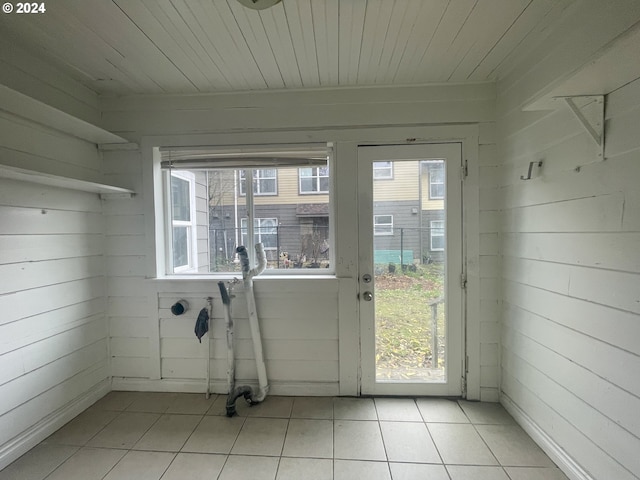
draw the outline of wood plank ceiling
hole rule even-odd
[[[390,85],[495,81],[512,68],[522,50],[531,47],[574,0],[284,0],[274,7],[260,11],[249,10],[235,0],[55,0],[46,2],[46,14],[0,15],[0,41],[19,46],[50,61],[98,93],[106,95],[192,93],[369,85]]]

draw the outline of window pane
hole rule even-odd
[[[265,250],[274,249],[277,247],[277,219],[257,219],[255,233],[257,242],[263,243]]]
[[[236,255],[236,247],[242,244],[253,252],[253,245],[258,242],[263,243],[267,254],[267,269],[302,268],[325,268],[329,266],[329,201],[326,195],[305,195],[323,193],[321,189],[329,190],[329,178],[318,174],[328,173],[328,169],[319,167],[284,167],[254,170],[254,185],[261,190],[253,199],[254,240],[247,237],[247,219],[250,215],[249,199],[239,189],[243,169],[217,169],[188,171],[196,180],[192,182],[191,205],[195,205],[198,215],[191,213],[195,225],[189,232],[189,241],[185,241],[185,231],[176,232],[175,251],[170,253],[177,267],[191,261],[191,270],[187,273],[238,272],[242,269]],[[173,227],[183,227],[181,222],[173,221]],[[184,267],[178,273],[185,273]]]
[[[312,192],[316,189],[314,189],[315,179],[311,178],[301,178],[301,191],[304,192]]]
[[[387,179],[392,178],[393,174],[392,173],[392,164],[389,160],[384,162],[373,162],[373,175],[374,179]]]
[[[174,268],[177,268],[189,265],[189,238],[188,231],[189,227],[173,227],[173,264]]]
[[[445,246],[444,227],[444,221],[430,221],[430,227],[431,231],[430,234],[431,246],[431,250],[444,250]]]
[[[172,175],[171,178],[171,196],[173,220],[182,221],[190,221],[190,202],[189,181]]]
[[[445,183],[444,164],[431,164],[429,170],[429,190],[430,198],[437,199],[444,198],[445,192]]]
[[[299,168],[300,182],[300,193],[328,193],[329,189],[329,171],[328,167],[316,167],[312,168]]]
[[[262,179],[258,185],[258,192],[255,193],[270,194],[275,194],[277,190],[276,189],[276,180],[274,179]]]
[[[393,235],[393,215],[374,215],[374,235]]]

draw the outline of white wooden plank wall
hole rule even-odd
[[[0,146],[0,164],[47,174],[99,183],[102,181],[101,172],[101,164],[96,145],[65,134],[48,127],[40,125],[7,112],[0,110],[0,126],[2,142]]]
[[[204,391],[206,372],[207,336],[200,345],[194,333],[195,322],[200,309],[207,306],[207,297],[214,297],[213,317],[211,321],[211,365],[212,387],[220,393],[226,392],[226,336],[217,280],[156,281],[145,279],[147,255],[144,231],[145,221],[141,194],[131,199],[107,201],[104,205],[106,228],[107,297],[110,338],[111,371],[117,388]],[[337,280],[258,280],[255,284],[268,373],[273,393],[333,395],[338,393]],[[238,287],[233,313],[236,324],[238,382],[256,382],[256,372],[242,289]],[[141,156],[138,151],[104,151],[105,180],[124,185],[141,192]],[[190,310],[180,317],[173,316],[169,308],[179,299],[187,299]],[[159,382],[150,382],[156,362],[160,363]],[[159,338],[154,328],[159,328]]]
[[[104,314],[104,267],[101,204],[97,195],[46,187],[0,178],[0,436],[0,466],[10,459],[22,438],[30,432],[36,432],[44,421],[97,388],[108,388],[104,383],[109,375],[107,351],[107,330]]]
[[[98,105],[98,97],[96,93],[51,65],[35,57],[26,50],[14,44],[7,42],[0,42],[0,84],[22,93],[71,115],[99,126],[100,116]]]
[[[287,129],[333,129],[345,127],[404,125],[426,125],[445,122],[480,122],[480,165],[472,166],[481,175],[481,239],[470,239],[482,257],[474,272],[482,285],[476,303],[482,306],[480,316],[474,308],[472,321],[484,344],[476,346],[482,366],[477,365],[482,400],[496,401],[498,397],[498,286],[497,207],[493,176],[496,165],[494,111],[495,91],[492,85],[450,86],[324,90],[308,92],[278,92],[190,97],[139,98],[102,98],[105,126],[133,141],[141,141],[143,135],[172,135],[177,139],[184,134],[276,130],[280,139]],[[169,302],[178,300],[180,290],[190,298],[204,298],[203,281],[189,287],[167,287],[163,283],[143,282],[145,248],[141,194],[131,200],[106,202],[109,300],[113,376],[122,378],[123,388],[141,388],[135,380],[151,376],[151,369],[156,368],[165,388],[181,388],[204,379],[203,347],[197,344],[193,331],[197,311],[189,312],[190,320],[172,318],[168,312]],[[328,293],[320,297],[325,310],[305,307],[318,296],[316,280],[296,281],[283,285],[293,299],[280,302],[281,314],[269,313],[266,337],[267,366],[276,384],[301,385],[300,389],[286,391],[299,394],[311,394],[338,381],[337,334],[325,338],[326,331],[337,329],[338,294]],[[138,152],[104,152],[106,181],[142,192],[140,156]],[[250,380],[254,374],[247,337],[240,339],[239,373]],[[219,356],[223,338],[217,330],[212,373],[217,382],[224,379],[225,368]],[[292,349],[306,354],[299,358],[283,358],[284,353],[276,346],[286,339]],[[159,304],[160,333],[152,318],[155,304]],[[283,336],[286,324],[299,328],[293,337]],[[296,305],[309,314],[301,324]],[[328,322],[327,330],[317,328],[323,318]],[[346,324],[358,325],[357,319],[342,319]],[[352,242],[351,238],[339,236],[337,242]],[[340,178],[343,185],[352,185],[353,180]],[[240,335],[246,335],[245,327],[240,323]],[[330,386],[324,393],[336,391]],[[262,307],[259,295],[258,308]]]
[[[336,129],[347,127],[438,124],[444,122],[480,122],[480,165],[471,166],[481,174],[482,245],[476,237],[469,240],[481,252],[482,260],[475,270],[482,283],[481,292],[481,315],[476,308],[470,311],[475,328],[481,333],[485,345],[475,347],[481,354],[482,371],[481,398],[490,401],[497,401],[497,306],[499,291],[497,279],[498,262],[496,210],[496,195],[492,193],[495,161],[494,88],[490,85],[450,86],[321,90],[309,92],[278,92],[224,95],[147,98],[102,98],[105,126],[138,143],[146,135],[171,135],[178,140],[182,134],[267,131],[262,136],[267,142],[274,130],[280,139],[288,129]],[[202,300],[204,281],[186,291],[143,280],[145,259],[144,218],[141,194],[132,199],[105,203],[109,280],[109,314],[112,339],[112,370],[117,385],[121,376],[123,388],[141,387],[135,380],[151,376],[151,369],[160,366],[158,376],[166,379],[162,388],[178,388],[203,378],[202,350],[193,334],[196,312],[190,312],[190,320],[167,318],[167,302],[178,300],[180,291]],[[338,293],[323,295],[323,310],[304,307],[318,295],[316,281],[306,280],[285,287],[296,293],[292,302],[282,299],[282,315],[266,318],[274,328],[266,332],[268,370],[273,370],[275,384],[301,385],[296,394],[314,394],[311,384],[331,385],[337,382],[337,336],[326,337],[323,330],[316,330],[320,320],[325,318],[330,332],[337,326]],[[105,151],[105,180],[142,192],[140,156],[139,152]],[[246,338],[241,338],[239,372],[250,380],[253,368]],[[293,351],[301,350],[310,356],[300,358],[282,358],[283,352],[274,346],[291,339]],[[160,302],[160,346],[155,332],[154,305]],[[309,320],[301,323],[297,312],[288,308],[299,304],[303,312],[310,312]],[[284,325],[302,329],[293,338],[282,337]],[[215,379],[224,378],[224,369],[217,359],[212,370]],[[215,331],[214,355],[219,355],[220,331]],[[359,325],[357,319],[342,319],[347,324]],[[343,185],[353,185],[352,179],[340,179]],[[350,242],[348,237],[341,238],[339,231],[337,242]],[[167,330],[167,324],[181,327]],[[325,359],[317,365],[318,354]],[[263,307],[259,296],[257,308]]]
[[[640,121],[640,79],[608,95],[606,161],[599,161],[595,144],[568,110],[548,112],[507,112],[501,121],[504,136],[503,197],[503,263],[502,386],[503,400],[523,413],[566,452],[593,479],[640,479],[640,426],[637,413],[640,409],[640,385],[637,374],[640,369],[640,263],[640,195],[638,191],[640,143],[636,128]],[[530,181],[518,180],[527,171],[528,162],[544,158],[544,165],[538,177]],[[516,103],[514,98],[506,97],[505,104]]]
[[[142,97],[103,97],[101,101],[103,128],[138,143],[143,135],[275,131],[297,130],[306,128],[318,130],[336,128],[352,128],[374,126],[419,125],[458,123],[493,122],[495,118],[495,87],[489,83],[478,85],[383,87],[324,89],[307,92],[297,91],[288,92],[278,91],[217,95]]]
[[[149,378],[152,374],[150,368],[150,324],[149,313],[153,307],[149,302],[145,282],[147,256],[145,238],[145,221],[143,195],[139,193],[132,198],[104,201],[105,243],[107,285],[107,313],[110,337],[111,373],[112,377],[139,378]],[[137,192],[142,192],[142,162],[140,152],[136,150],[129,151],[103,151],[103,166],[105,182],[126,186]],[[125,345],[135,345],[139,348],[121,348]]]
[[[102,205],[98,195],[0,178],[0,469],[108,391],[109,368],[107,351],[108,343],[104,296],[104,249]],[[85,172],[90,176],[100,175],[101,163],[96,148],[85,142],[4,113],[0,120],[0,163],[10,163],[17,158],[28,166],[49,164],[62,169],[66,166]]]
[[[481,125],[480,136],[478,175],[480,208],[479,221],[480,228],[479,245],[479,263],[478,267],[480,288],[479,308],[480,361],[480,401],[497,402],[499,398],[499,352],[500,332],[499,328],[501,297],[499,275],[501,262],[500,251],[500,206],[497,200],[497,186],[499,182],[499,161],[495,140],[495,123],[489,122]],[[468,310],[469,323],[477,319],[473,312]]]
[[[255,288],[267,372],[273,393],[335,395],[338,391],[338,338],[337,281],[329,279],[316,280],[256,279]],[[194,380],[203,385],[206,374],[207,339],[211,342],[211,381],[215,392],[226,393],[227,349],[223,307],[216,282],[199,282],[198,288],[181,293],[159,292],[159,314],[161,345],[162,377],[175,380]],[[236,378],[238,383],[257,383],[257,375],[243,289],[238,285],[234,290],[235,297],[232,303],[236,344]],[[199,311],[207,306],[208,296],[213,297],[213,315],[210,321],[210,338],[204,337],[200,344],[193,331]],[[181,316],[174,316],[169,309],[181,297],[189,302],[190,310]],[[137,349],[138,345],[130,344],[126,348]]]

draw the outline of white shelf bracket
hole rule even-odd
[[[586,95],[582,96],[572,96],[562,97],[576,117],[587,131],[598,146],[599,150],[598,156],[603,160],[605,159],[604,155],[605,139],[605,97],[602,95]]]

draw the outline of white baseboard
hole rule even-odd
[[[133,378],[113,377],[112,382],[112,390],[133,391],[170,392],[205,393],[206,382],[195,380],[162,379],[154,380],[139,378]],[[288,396],[339,396],[339,386],[337,382],[271,382],[268,394]],[[210,393],[226,395],[228,391],[226,382],[212,380]],[[249,385],[257,388],[256,382],[245,382],[238,380],[235,385]]]
[[[111,389],[111,383],[110,379],[105,379],[96,385],[79,397],[43,418],[31,427],[0,447],[0,471],[41,442],[46,438],[82,412],[108,393]]]
[[[503,393],[500,398],[500,402],[517,422],[538,445],[565,474],[571,480],[596,480],[591,476],[567,454],[565,450],[559,445],[543,430],[517,405],[506,395]]]

